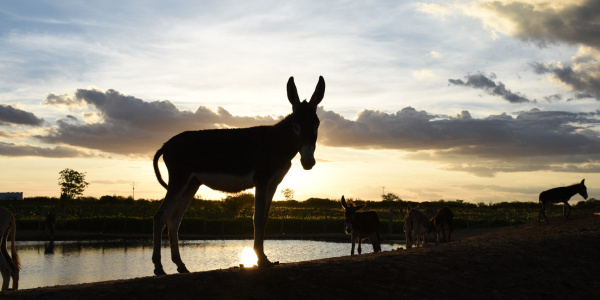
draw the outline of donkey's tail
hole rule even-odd
[[[168,188],[168,187],[167,183],[163,180],[158,167],[158,161],[161,156],[162,156],[164,151],[162,147],[156,152],[156,153],[154,157],[153,162],[154,169],[157,179],[162,186],[166,189]]]
[[[12,260],[15,270],[21,270],[21,266],[19,256],[18,256],[15,242],[16,232],[16,224],[13,223],[11,226],[11,236],[12,234],[11,243],[11,252]]]

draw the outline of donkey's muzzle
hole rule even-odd
[[[310,159],[301,159],[301,163],[304,169],[307,170],[311,170],[312,168],[316,163],[314,158]]]
[[[303,146],[300,151],[301,159],[300,159],[302,166],[305,170],[311,170],[312,168],[316,163],[314,156],[315,147],[313,146]]]

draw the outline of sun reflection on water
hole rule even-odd
[[[257,264],[257,257],[252,247],[244,247],[241,252],[240,255],[240,264],[244,265],[244,267],[251,267]]]

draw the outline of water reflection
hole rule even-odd
[[[142,277],[153,276],[152,251],[152,241],[119,241],[53,242],[21,242],[17,244],[23,267],[20,273],[19,288],[24,289],[39,287]],[[181,241],[180,245],[181,257],[192,272],[229,268],[242,265],[246,267],[255,265],[257,260],[252,248],[253,240],[198,240],[194,241]],[[290,240],[266,240],[265,245],[265,252],[269,257],[282,263],[311,260],[330,257],[347,256],[350,252],[350,243]],[[169,274],[177,273],[176,267],[170,260],[170,250],[166,241],[162,246],[164,270]],[[404,246],[396,243],[382,244],[382,250],[387,251]],[[368,253],[372,252],[371,244],[363,245],[363,252]]]

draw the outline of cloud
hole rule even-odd
[[[499,96],[508,101],[512,103],[517,103],[532,102],[524,96],[523,96],[518,93],[514,93],[506,88],[502,82],[495,83],[492,79],[495,79],[495,74],[491,74],[492,80],[485,75],[481,73],[465,76],[465,81],[458,79],[449,79],[449,83],[454,85],[458,85],[471,87],[475,89],[481,89],[485,91],[490,95]]]
[[[70,94],[56,95],[52,93],[48,94],[45,100],[44,104],[47,105],[57,106],[64,105],[68,106],[79,105],[82,103],[76,99],[71,95]]]
[[[481,7],[492,12],[504,21],[510,22],[511,26],[505,32],[522,40],[536,42],[542,47],[548,43],[565,42],[563,43],[585,45],[597,48],[600,47],[600,28],[599,24],[600,20],[600,2],[596,0],[589,0],[585,1],[558,1],[554,3],[547,1],[492,1],[480,3]],[[497,29],[501,27],[488,23],[487,24]],[[495,18],[488,18],[489,21]]]
[[[594,0],[584,0],[582,1],[487,1],[480,3],[479,7],[492,15],[483,13],[476,15],[488,27],[515,37],[523,41],[535,43],[540,47],[547,47],[552,44],[566,44],[580,46],[577,54],[570,62],[534,63],[534,70],[539,74],[551,74],[554,81],[564,84],[575,93],[575,99],[590,97],[600,100],[600,38],[600,1]],[[464,10],[466,14],[474,14],[468,12]]]
[[[435,79],[436,77],[436,75],[430,70],[420,70],[418,71],[413,71],[413,77],[414,77],[419,80]]]
[[[600,112],[580,113],[532,110],[520,113],[515,117],[506,114],[494,115],[479,119],[473,118],[467,110],[455,116],[439,116],[407,107],[394,114],[367,110],[361,112],[355,121],[348,120],[333,112],[320,110],[322,125],[320,131],[320,143],[328,146],[367,149],[389,149],[413,151],[405,157],[409,159],[434,161],[445,164],[447,169],[467,172],[480,176],[492,176],[498,172],[510,172],[540,170],[563,171],[577,169],[583,172],[592,172],[600,170],[600,137],[599,132],[588,128],[600,125]]]
[[[69,105],[88,104],[98,117],[96,122],[85,122],[71,115],[57,121],[57,126],[48,130],[45,135],[37,135],[36,138],[46,143],[55,144],[62,144],[98,150],[106,152],[127,155],[138,155],[151,153],[157,149],[172,136],[183,131],[216,128],[247,127],[275,123],[276,119],[269,117],[248,117],[232,116],[226,109],[219,107],[216,112],[204,107],[199,107],[195,112],[179,110],[173,103],[167,100],[149,102],[111,90],[104,92],[96,90],[80,89],[74,95],[57,97],[51,94],[46,99],[46,104],[54,104],[59,103]],[[59,99],[70,99],[65,102]]]
[[[580,48],[579,53],[572,59],[573,63],[566,65],[562,63],[531,63],[532,67],[537,74],[551,74],[553,80],[564,84],[569,87],[572,91],[576,92],[576,98],[588,98],[592,97],[600,101],[600,51],[589,48]]]
[[[0,105],[0,126],[5,126],[15,124],[19,125],[40,126],[44,123],[44,120],[37,117],[32,113],[28,112],[6,105]]]
[[[543,111],[535,109],[510,115],[505,113],[475,119],[466,109],[455,115],[437,115],[407,107],[393,113],[371,110],[362,110],[353,121],[335,112],[319,107],[317,111],[322,123],[319,132],[319,144],[331,147],[345,147],[357,149],[385,149],[407,151],[403,159],[433,161],[447,169],[469,173],[479,176],[493,176],[499,172],[534,171],[538,170],[592,172],[600,171],[600,135],[597,129],[600,124],[600,111],[581,113],[558,111]],[[56,126],[46,129],[45,134],[36,135],[37,139],[60,147],[44,151],[75,155],[85,155],[80,152],[68,152],[71,146],[124,155],[150,155],[173,135],[186,130],[196,130],[214,128],[246,127],[276,123],[278,119],[271,117],[244,117],[232,115],[222,107],[214,111],[200,106],[195,112],[179,110],[172,102],[166,100],[149,102],[111,90],[105,92],[94,90],[78,90],[72,98],[91,107],[98,116],[96,121],[71,115],[58,120]],[[491,84],[480,77],[479,85],[485,87]],[[4,144],[5,149],[17,149],[18,145]],[[32,150],[25,149],[24,153],[37,153]],[[63,144],[70,147],[62,150]]]
[[[94,155],[80,151],[74,149],[69,147],[57,146],[53,148],[47,147],[42,147],[30,145],[19,145],[11,143],[0,142],[0,155],[4,156],[17,157],[34,156],[50,158],[61,158],[84,157],[89,157]]]

